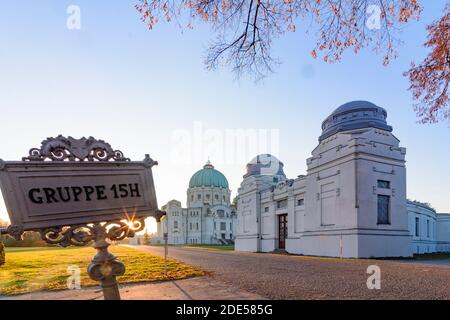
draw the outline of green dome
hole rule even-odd
[[[207,187],[218,187],[228,189],[229,186],[226,177],[220,172],[214,169],[214,166],[208,161],[204,168],[195,173],[191,178],[189,184],[189,188],[206,186]]]

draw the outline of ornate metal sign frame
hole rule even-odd
[[[92,137],[77,139],[61,136],[43,140],[41,147],[31,149],[28,156],[19,161],[4,161],[0,159],[0,185],[12,224],[7,229],[0,229],[0,233],[6,233],[20,240],[25,231],[37,231],[47,243],[63,246],[83,246],[93,241],[98,252],[88,269],[90,277],[101,282],[105,299],[120,299],[116,278],[125,272],[124,265],[106,250],[110,244],[106,240],[120,241],[145,229],[145,217],[155,217],[158,221],[165,213],[158,210],[152,171],[152,166],[159,164],[147,155],[142,162],[134,162],[124,156],[122,152],[114,149],[106,142]],[[50,212],[34,212],[30,205],[26,206],[26,194],[23,181],[28,178],[34,181],[70,181],[80,176],[86,181],[100,179],[111,181],[134,177],[142,187],[139,205],[121,207],[95,206],[84,212],[78,203],[68,204],[78,208],[67,212],[54,207],[48,207]],[[101,190],[102,199],[106,199],[105,188]]]
[[[147,155],[143,162],[133,162],[126,158],[121,151],[113,150],[109,144],[101,140],[97,140],[93,137],[78,139],[59,136],[55,138],[49,138],[43,141],[40,149],[35,148],[31,149],[28,156],[17,162],[6,162],[0,159],[0,185],[10,218],[11,224],[7,232],[19,240],[24,231],[32,230],[41,232],[45,240],[54,243],[61,240],[60,244],[69,245],[85,244],[89,228],[84,226],[89,223],[114,221],[122,230],[128,226],[119,221],[125,219],[136,221],[151,216],[158,217],[159,213],[151,168],[158,163]],[[142,202],[137,205],[133,202],[127,206],[102,206],[86,210],[82,208],[64,211],[59,204],[54,204],[55,210],[46,212],[34,212],[27,202],[27,195],[22,186],[27,180],[40,179],[44,181],[51,178],[56,181],[63,180],[70,181],[82,175],[89,180],[106,179],[113,181],[122,177],[135,177],[143,186]],[[66,206],[72,206],[76,203],[70,203]],[[122,204],[122,199],[115,202]]]

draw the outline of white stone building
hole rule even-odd
[[[412,238],[413,252],[417,254],[439,252],[450,252],[450,214],[439,214],[433,209],[429,205],[415,201],[408,201],[407,206],[409,225],[410,234]]]
[[[238,191],[237,216],[236,251],[266,252],[284,250],[290,253],[321,256],[365,258],[363,257],[406,257],[418,252],[450,251],[450,214],[437,214],[431,209],[406,200],[406,187],[405,148],[399,145],[399,141],[392,133],[392,127],[386,123],[387,111],[367,101],[353,101],[338,107],[322,124],[322,132],[318,144],[307,161],[307,174],[288,180],[283,171],[283,164],[271,155],[260,155],[247,165],[247,171]],[[416,220],[419,225],[416,233]]]
[[[166,214],[157,225],[157,231],[152,240],[153,243],[163,243],[164,232],[168,234],[168,243],[172,245],[183,245],[187,244],[191,245],[212,244],[230,244],[234,243],[236,223],[236,216],[235,211],[230,204],[230,199],[231,193],[226,177],[220,172],[209,162],[200,170],[194,174],[190,180],[187,192],[187,208],[182,207],[181,202],[174,200],[167,203],[162,209]]]

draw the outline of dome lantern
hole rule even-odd
[[[392,131],[392,127],[388,125],[386,120],[387,116],[386,110],[368,101],[351,101],[340,106],[329,116],[322,122],[322,133],[318,140],[321,141],[339,132],[357,129],[367,128],[371,127],[384,130],[391,132]]]
[[[206,164],[205,164],[203,168],[206,169],[214,169],[214,167],[211,163],[209,159]]]

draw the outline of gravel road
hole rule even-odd
[[[215,251],[209,250],[169,247],[169,256],[208,271],[215,280],[222,281],[237,288],[261,295],[270,299],[450,299],[450,268],[428,265],[422,265],[385,260],[323,258],[261,253],[246,253],[230,251]],[[369,290],[366,283],[369,276],[366,272],[369,265],[378,265],[381,270],[381,290]],[[143,246],[134,247],[153,254],[163,255],[165,250],[161,247]]]

